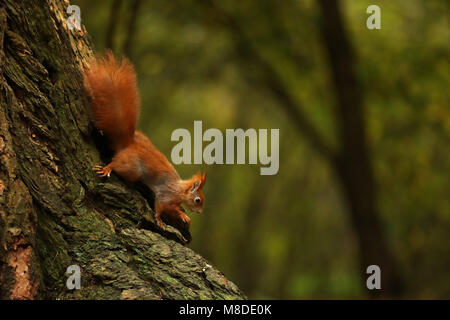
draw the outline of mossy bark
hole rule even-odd
[[[69,30],[66,23],[68,2],[60,0],[32,0],[14,1],[0,0],[0,298],[6,299],[245,299],[241,291],[200,256],[185,246],[189,236],[169,226],[166,232],[160,234],[154,222],[153,212],[147,200],[138,189],[114,176],[108,180],[100,180],[92,170],[93,166],[102,162],[95,142],[88,101],[83,89],[80,67],[85,59],[93,54],[86,30]],[[81,267],[81,290],[69,290],[66,286],[66,268],[72,264]]]

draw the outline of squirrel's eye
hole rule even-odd
[[[200,197],[197,197],[194,199],[195,203],[199,204],[201,200]]]

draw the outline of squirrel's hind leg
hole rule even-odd
[[[99,166],[101,165],[94,166],[93,170],[101,177],[110,177],[110,175],[112,171],[112,165],[111,163],[106,166]]]

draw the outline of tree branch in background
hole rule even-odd
[[[330,65],[332,79],[337,99],[336,117],[340,134],[341,150],[338,161],[335,165],[349,206],[352,221],[359,243],[361,271],[363,277],[367,277],[365,271],[368,266],[374,264],[379,265],[382,271],[382,282],[383,294],[394,297],[402,292],[402,282],[398,274],[396,264],[387,244],[386,238],[381,226],[378,213],[375,181],[365,127],[364,110],[364,103],[361,89],[357,80],[355,69],[356,64],[354,52],[345,29],[340,8],[336,0],[320,0],[319,5],[323,18],[322,34]],[[380,290],[370,290],[370,294],[380,295]]]
[[[130,13],[128,26],[127,35],[124,43],[122,52],[128,57],[131,59],[132,58],[133,50],[133,46],[135,37],[136,29],[136,23],[138,18],[138,14],[141,3],[141,0],[133,0],[130,4]]]
[[[250,61],[259,67],[260,70],[265,76],[260,80],[264,86],[268,88],[273,95],[278,99],[283,110],[292,121],[301,134],[305,136],[313,148],[317,150],[320,154],[326,158],[330,159],[335,159],[335,153],[311,122],[304,112],[300,102],[292,96],[285,86],[279,74],[271,64],[263,57],[258,49],[253,45],[251,40],[247,37],[245,32],[241,27],[238,21],[231,15],[230,15],[212,1],[208,0],[209,8],[211,12],[224,27],[229,30],[235,44],[237,51],[244,61]]]
[[[118,22],[120,14],[120,9],[122,5],[122,0],[113,0],[112,5],[111,3],[110,13],[107,30],[106,29],[105,46],[106,49],[111,49],[114,53],[114,36],[116,32],[116,27],[118,24]]]

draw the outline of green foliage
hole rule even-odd
[[[265,88],[260,68],[236,49],[232,36],[202,1],[144,1],[138,15],[132,59],[136,66],[142,98],[141,128],[168,158],[174,144],[169,137],[175,128],[192,129],[194,120],[203,120],[203,128],[280,128],[280,170],[276,176],[260,176],[257,166],[243,165],[178,165],[177,170],[186,177],[201,169],[208,173],[205,209],[202,215],[192,217],[192,248],[211,261],[252,298],[303,298],[318,297],[333,298],[364,297],[367,293],[360,275],[355,238],[339,183],[325,160],[314,151],[283,111],[278,102]],[[358,56],[358,77],[364,89],[367,123],[378,191],[378,201],[384,229],[407,283],[407,296],[425,298],[450,296],[450,231],[449,173],[450,169],[449,47],[448,5],[446,1],[380,1],[382,30],[366,29],[366,8],[374,1],[344,1],[343,6],[344,19]],[[220,4],[239,24],[250,43],[275,70],[286,88],[297,99],[312,122],[331,145],[337,146],[334,111],[335,98],[319,29],[322,19],[314,1],[265,1],[250,2],[230,1]],[[99,52],[103,52],[111,2],[79,1],[71,3],[80,5],[82,19]],[[129,17],[125,1],[121,9],[114,36],[115,52],[121,54]]]

